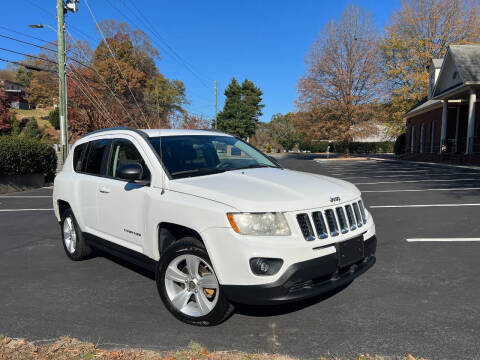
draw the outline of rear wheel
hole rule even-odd
[[[66,209],[62,215],[61,223],[62,241],[65,251],[68,257],[73,260],[76,261],[84,259],[91,255],[92,249],[85,241],[82,233],[76,221],[71,209]]]
[[[208,326],[219,324],[229,316],[233,310],[233,306],[228,302],[224,296],[205,248],[199,240],[190,237],[186,237],[172,244],[162,256],[157,268],[156,279],[159,294],[168,310],[176,317],[182,321],[193,325]]]

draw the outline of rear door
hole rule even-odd
[[[83,145],[88,147],[83,150],[83,156],[75,164],[75,170],[78,174],[76,183],[77,183],[76,203],[80,210],[74,215],[83,223],[85,232],[93,232],[98,231],[97,204],[97,197],[99,181],[106,171],[106,162],[110,143],[110,139],[99,139],[91,141],[87,145]]]
[[[118,178],[117,169],[122,165],[132,163],[140,164],[143,169],[143,180],[151,181],[150,165],[143,150],[134,137],[125,137],[113,139],[108,159],[106,176],[100,180],[98,196],[98,220],[104,238],[136,251],[142,252],[146,226],[146,210],[151,189],[150,184],[146,185],[135,184]]]

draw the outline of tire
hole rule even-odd
[[[62,243],[65,251],[67,255],[71,260],[76,261],[82,260],[90,256],[92,252],[92,248],[86,243],[82,233],[71,209],[66,209],[62,214],[60,226],[61,226]]]
[[[233,311],[233,307],[224,296],[215,274],[205,247],[198,239],[191,237],[185,237],[171,244],[161,257],[157,266],[156,281],[159,294],[167,309],[178,319],[188,324],[199,326],[213,326],[221,323],[229,317]]]

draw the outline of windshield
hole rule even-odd
[[[194,135],[188,136],[174,136],[150,137],[149,139],[154,148],[161,157],[164,165],[173,178],[177,178],[206,175],[227,171],[250,168],[271,167],[279,167],[273,161],[246,143],[236,138],[228,136]]]

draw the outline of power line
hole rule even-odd
[[[114,122],[112,123],[108,117],[105,114],[92,99],[89,95],[87,95],[80,85],[79,82],[75,81],[76,80],[69,76],[67,76],[71,78],[70,79],[77,87],[87,99],[88,100],[89,100],[99,113],[109,122],[111,126],[116,124]]]
[[[15,41],[22,43],[42,49],[47,50],[52,52],[57,53],[57,50],[54,50],[40,45],[29,42],[22,40],[18,39],[8,36],[0,34],[0,37]]]
[[[31,55],[16,51],[7,49],[0,47],[0,50],[25,56],[26,57],[28,57],[40,60],[58,65],[59,64],[55,61],[48,59],[43,58],[36,56]]]
[[[44,69],[36,67],[23,64],[19,62],[6,59],[0,58],[0,62],[1,61],[14,64],[20,66],[24,67],[29,70],[35,71],[39,71],[55,73],[57,72],[53,70]]]
[[[56,19],[56,16],[54,15],[44,8],[35,3],[34,1],[30,0],[24,0],[44,13]],[[73,29],[75,29],[75,31],[94,41],[96,41],[96,39],[95,39],[86,33],[76,27],[72,25],[69,26]]]
[[[48,41],[41,38],[36,37],[31,35],[26,34],[0,25],[0,28],[15,34],[30,38],[47,43],[55,44],[57,42],[55,41]]]
[[[161,42],[165,44],[166,47],[170,49],[175,56],[179,58],[181,62],[194,73],[196,72],[193,65],[188,62],[187,60],[183,59],[169,43],[162,37],[161,37],[147,17],[143,14],[135,4],[134,1],[130,1],[133,7],[138,13],[140,16],[144,18],[147,25],[150,25],[151,31],[158,37]],[[125,0],[122,0],[122,2],[127,9],[128,9],[127,5]],[[205,77],[210,80],[214,80],[206,76],[205,76]],[[207,88],[209,88],[208,85]]]
[[[129,85],[128,82],[124,76],[112,50],[105,37],[89,5],[87,0],[84,0],[87,7],[89,11],[91,16],[95,23],[99,31],[102,36],[103,40],[109,51],[118,69],[121,76],[124,80],[134,101],[143,117],[146,125],[148,126],[148,122],[146,118],[144,113],[138,103],[134,95],[132,90]]]
[[[191,66],[161,37],[149,23],[147,23],[148,19],[143,20],[142,17],[144,17],[135,5],[134,6],[137,11],[140,15],[140,17],[125,4],[125,2],[122,2],[126,9],[130,11],[148,30],[164,45],[160,47],[158,43],[155,43],[166,52],[165,53],[169,55],[180,65],[190,72],[193,76],[199,80],[201,84],[207,88],[209,88],[203,78],[193,70]],[[135,21],[133,21],[130,17],[126,15],[119,9],[108,0],[107,3],[114,9],[134,25],[139,28]]]

